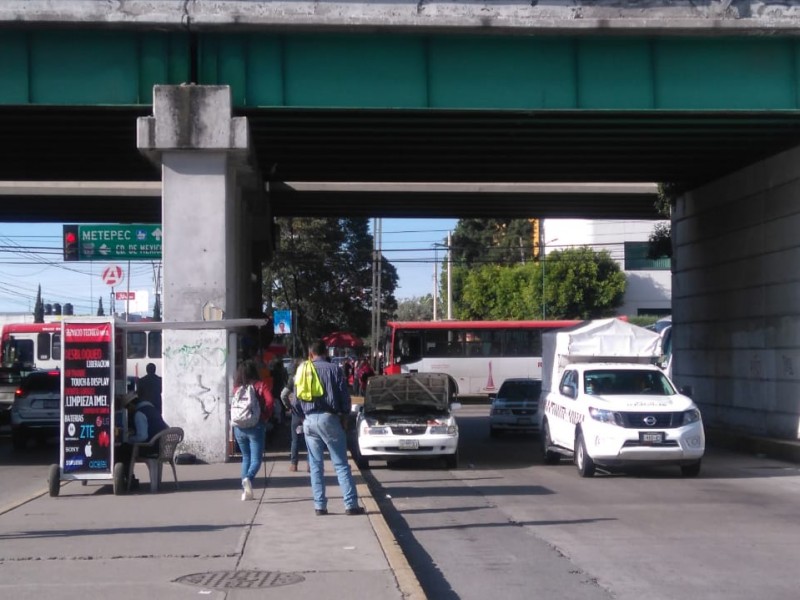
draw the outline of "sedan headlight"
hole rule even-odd
[[[609,410],[589,407],[589,414],[593,420],[604,423],[615,425],[621,425],[621,419],[618,413]]]
[[[430,434],[440,434],[455,435],[457,432],[457,427],[454,425],[434,425],[430,427]]]
[[[381,426],[365,426],[362,432],[366,435],[387,435],[391,434],[391,430],[389,427]]]
[[[700,411],[697,409],[691,409],[683,412],[683,420],[682,425],[688,425],[700,421],[701,419]]]

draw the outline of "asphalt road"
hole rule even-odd
[[[677,467],[666,467],[625,474],[602,474],[591,479],[579,479],[575,467],[567,461],[553,467],[542,464],[536,436],[514,434],[491,440],[488,434],[488,406],[465,406],[458,414],[461,436],[461,466],[449,472],[439,464],[398,463],[390,468],[377,462],[368,475],[375,495],[429,598],[473,600],[501,597],[505,600],[540,598],[640,600],[645,597],[661,600],[696,598],[736,600],[797,598],[800,581],[796,566],[800,551],[800,468],[794,464],[710,448],[698,478],[684,479]]]
[[[31,443],[25,452],[17,452],[12,449],[8,428],[0,428],[0,513],[4,512],[8,507],[39,492],[47,491],[47,472],[49,465],[59,463],[59,450],[57,439],[53,439],[44,444],[37,444]]]

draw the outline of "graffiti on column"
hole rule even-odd
[[[220,397],[214,394],[212,388],[205,384],[203,380],[203,374],[210,369],[224,369],[228,354],[227,349],[212,343],[208,345],[201,343],[185,344],[173,347],[165,348],[164,355],[170,360],[177,364],[181,372],[181,380],[193,382],[187,384],[187,396],[195,401],[199,405],[204,421],[217,412],[221,401]]]

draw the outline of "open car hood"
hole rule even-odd
[[[450,403],[454,398],[455,388],[448,375],[441,373],[415,373],[407,374],[375,376],[370,378],[364,399],[364,411],[368,413],[388,411],[415,409],[425,409],[437,411],[448,411]]]

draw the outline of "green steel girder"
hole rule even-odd
[[[230,84],[236,108],[334,108],[381,109],[691,111],[792,111],[800,109],[800,39],[785,37],[558,37],[289,33],[197,33],[196,45],[187,33],[83,30],[0,30],[0,105],[131,106],[151,104],[153,84],[178,84],[190,81],[194,72],[198,84]]]

